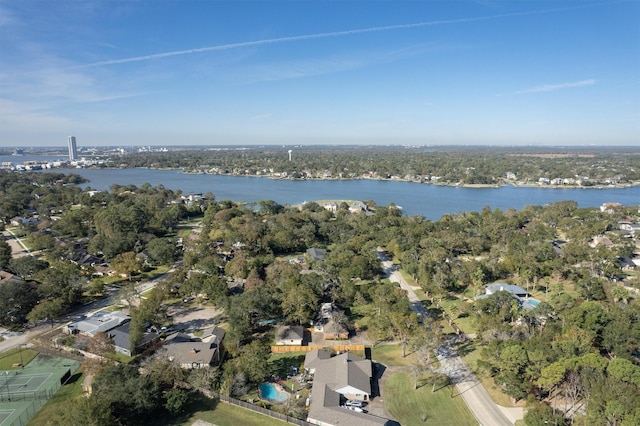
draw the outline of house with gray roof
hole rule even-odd
[[[109,338],[113,341],[115,351],[128,356],[132,356],[132,350],[130,340],[130,322],[126,322],[107,332]],[[150,332],[143,333],[141,342],[136,346],[137,351],[133,351],[137,353],[142,349],[146,347],[156,340],[158,340],[160,336],[156,333]]]
[[[130,321],[131,317],[119,311],[110,312],[108,311],[99,311],[90,316],[84,318],[73,322],[65,327],[65,331],[69,334],[83,334],[87,336],[92,337],[101,332],[107,332],[126,322]]]
[[[304,339],[304,328],[301,326],[279,326],[276,331],[276,345],[285,345],[302,346]]]
[[[305,356],[304,366],[308,373],[313,374],[315,373],[315,370],[318,365],[322,364],[323,361],[328,360],[331,356],[330,352],[323,350],[312,350],[314,351],[307,352]]]
[[[307,421],[313,424],[326,426],[349,424],[367,426],[372,425],[390,425],[390,420],[362,412],[362,413],[346,409],[343,402],[349,400],[369,401],[371,393],[372,364],[370,360],[362,358],[349,352],[331,357],[328,351],[319,350],[309,352],[305,358],[305,369],[314,374],[312,390]]]
[[[499,291],[506,291],[517,297],[527,297],[529,296],[528,292],[517,285],[515,285],[504,283],[496,283],[486,286],[485,291],[487,295],[493,294]]]
[[[306,253],[308,254],[312,261],[323,261],[326,257],[327,251],[326,249],[314,248],[309,248]]]
[[[484,299],[500,291],[507,291],[511,296],[517,300],[520,307],[527,311],[531,311],[539,304],[538,300],[529,298],[531,295],[524,289],[516,285],[504,283],[495,283],[485,287],[485,295],[480,295],[475,297],[475,300]]]

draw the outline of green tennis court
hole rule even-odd
[[[26,425],[29,420],[56,392],[66,382],[79,367],[79,363],[68,359],[46,355],[41,353],[32,360],[23,369],[0,371],[0,426],[19,426]]]
[[[0,409],[0,425],[3,425],[6,420],[9,419],[16,410],[12,409],[10,410]]]
[[[52,377],[53,373],[47,373],[43,374],[26,374],[0,375],[0,400],[4,400],[6,398],[10,400],[12,395],[17,396],[20,394],[27,394],[37,392],[43,388],[43,385]]]

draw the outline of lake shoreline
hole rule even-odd
[[[158,168],[140,167],[136,169],[161,170],[175,170],[182,174],[195,175],[228,176],[254,178],[264,178],[281,181],[358,181],[362,180],[415,183],[420,184],[437,186],[486,189],[489,188],[498,188],[508,186],[517,188],[566,189],[597,189],[601,190],[612,189],[622,189],[631,187],[640,186],[640,182],[633,182],[622,184],[616,184],[585,186],[579,185],[541,185],[537,183],[519,183],[508,181],[492,184],[473,184],[451,183],[430,182],[419,180],[400,178],[361,177],[345,178],[318,178],[308,177],[302,178],[284,177],[269,175],[251,175],[227,173],[188,172],[181,169],[174,168],[170,169],[164,168]]]

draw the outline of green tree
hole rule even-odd
[[[5,268],[9,268],[12,255],[12,251],[9,245],[4,239],[0,239],[0,269]]]
[[[402,348],[402,357],[406,358],[406,348],[412,336],[416,334],[419,325],[417,316],[414,312],[409,313],[393,312],[390,317],[394,338],[399,340]]]
[[[34,307],[38,301],[38,296],[33,286],[17,281],[10,281],[0,285],[0,324],[4,326],[13,328],[21,326],[26,320],[29,313]]]
[[[254,340],[249,344],[242,347],[239,356],[233,360],[233,362],[237,371],[243,372],[251,383],[260,383],[270,376],[271,372],[268,360],[269,360],[270,350],[269,346],[259,341]]]
[[[82,300],[82,285],[85,279],[82,272],[78,266],[70,262],[60,261],[56,261],[51,263],[50,267],[37,273],[35,278],[41,283],[37,290],[43,299],[60,299],[63,304],[63,309],[65,310],[78,303]]]
[[[185,390],[178,388],[168,391],[165,396],[166,401],[164,406],[170,413],[174,414],[178,414],[182,413],[185,409],[189,400],[189,394]]]
[[[285,314],[288,321],[294,322],[300,324],[308,324],[310,319],[312,319],[318,304],[319,298],[310,287],[303,284],[300,284],[290,289],[284,297],[281,304],[283,313]]]
[[[153,262],[157,264],[166,265],[171,265],[176,261],[178,253],[176,246],[176,242],[170,238],[153,238],[147,245],[147,249]]]
[[[62,402],[49,419],[47,423],[53,426],[110,426],[117,424],[117,420],[112,416],[110,407],[107,401],[91,398],[74,398]]]
[[[46,269],[49,265],[49,263],[45,261],[32,256],[25,256],[17,258],[11,259],[9,263],[10,269],[17,274],[24,278],[28,278],[33,276],[40,271]]]
[[[119,364],[105,367],[92,384],[93,392],[91,399],[104,400],[109,404],[111,415],[123,424],[150,424],[151,417],[161,406],[161,390],[159,384],[155,382],[148,376],[140,375],[137,367]]]
[[[135,252],[129,251],[116,255],[112,260],[111,264],[118,274],[127,276],[130,282],[133,274],[141,272],[142,268],[142,263],[137,256]]]
[[[66,304],[64,299],[60,298],[55,298],[53,299],[48,299],[42,300],[36,305],[33,308],[26,317],[31,323],[36,323],[39,321],[48,319],[51,323],[52,329],[55,321],[61,318],[66,309]]]

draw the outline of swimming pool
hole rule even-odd
[[[279,390],[274,383],[264,383],[259,386],[259,393],[261,398],[268,400],[272,402],[276,402],[280,403],[285,401],[289,398],[288,394]]]
[[[531,305],[535,307],[537,307],[538,306],[540,302],[538,300],[534,299],[530,299],[529,298],[528,303]]]

